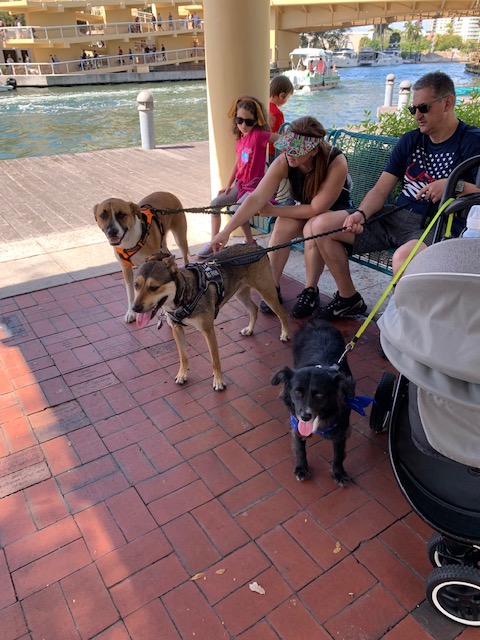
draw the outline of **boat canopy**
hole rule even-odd
[[[313,48],[307,47],[305,48],[297,48],[291,51],[289,55],[291,58],[295,55],[301,56],[305,56],[310,58],[327,57],[332,55],[332,52],[325,50],[321,48]]]

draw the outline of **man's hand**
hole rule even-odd
[[[346,231],[353,233],[357,235],[363,232],[363,225],[365,221],[363,214],[357,211],[347,216],[347,217],[343,223],[342,227],[346,227]]]
[[[447,178],[436,180],[423,187],[416,195],[416,199],[419,200],[423,197],[428,200],[434,203],[440,202],[447,182]]]

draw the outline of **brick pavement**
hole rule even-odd
[[[292,360],[289,346],[278,342],[278,319],[260,316],[254,337],[239,336],[245,314],[235,301],[221,311],[216,325],[228,388],[222,393],[213,392],[208,352],[201,335],[187,330],[191,380],[182,388],[173,383],[179,360],[169,329],[139,328],[124,325],[124,289],[120,274],[110,274],[0,300],[3,332],[0,348],[0,636],[2,640],[180,640],[297,640],[301,639],[472,640],[476,633],[439,616],[425,601],[423,581],[429,569],[425,545],[431,530],[410,510],[393,477],[386,448],[386,434],[373,435],[366,419],[355,414],[345,467],[355,482],[341,490],[330,477],[331,444],[313,437],[308,448],[313,480],[300,484],[294,479],[286,410],[269,381],[273,371]],[[391,368],[379,351],[377,328],[372,324],[349,357],[359,394],[373,394],[382,372]],[[303,285],[285,276],[281,285],[289,311]],[[338,324],[347,340],[354,335],[359,321],[352,319]],[[253,592],[247,586],[255,580],[266,590],[265,596]],[[302,326],[291,318],[293,329]]]
[[[384,434],[372,435],[366,419],[355,415],[345,466],[355,482],[340,490],[330,478],[331,444],[311,438],[309,457],[314,479],[300,485],[294,478],[286,411],[270,381],[272,372],[291,360],[290,347],[279,342],[277,319],[260,316],[253,338],[239,336],[245,313],[235,301],[221,311],[216,327],[228,389],[213,393],[207,348],[201,336],[189,330],[190,381],[182,388],[173,383],[179,360],[168,327],[140,329],[123,324],[125,296],[121,275],[92,217],[93,204],[110,195],[136,200],[156,189],[172,190],[187,207],[206,205],[209,199],[208,142],[150,150],[124,149],[0,162],[0,255],[2,284],[0,302],[0,639],[165,640],[298,640],[307,636],[315,639],[470,640],[475,632],[441,618],[425,601],[423,581],[429,570],[424,543],[432,532],[408,507],[391,472]],[[359,393],[373,395],[383,370],[391,368],[379,352],[377,328],[372,324],[349,357]],[[288,312],[302,287],[303,260],[293,253],[281,285]],[[371,307],[386,283],[372,269],[355,272],[357,285]],[[204,217],[189,217],[189,244],[203,244],[208,236]],[[359,321],[339,322],[346,339],[353,337]],[[321,292],[334,292],[329,274],[322,275]],[[254,594],[247,585],[255,580],[266,589],[265,595]],[[293,329],[302,324],[291,319]]]

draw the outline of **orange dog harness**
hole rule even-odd
[[[141,208],[141,212],[142,232],[141,237],[138,242],[134,247],[126,249],[119,247],[115,247],[115,251],[119,254],[122,263],[127,266],[134,266],[131,257],[137,253],[145,244],[151,229],[152,224],[154,222],[158,225],[160,232],[163,238],[164,232],[163,226],[159,220],[156,211],[149,206],[151,205],[143,205]]]

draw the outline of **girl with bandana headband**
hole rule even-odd
[[[235,101],[227,115],[232,120],[232,131],[236,139],[236,161],[232,170],[227,184],[212,201],[209,205],[222,207],[244,202],[247,197],[254,189],[264,174],[265,170],[267,145],[276,141],[280,136],[270,131],[266,111],[262,103],[254,97],[244,96]],[[220,230],[221,219],[219,212],[211,214],[211,222],[212,240]],[[249,222],[247,221],[241,225],[245,238],[245,244],[255,244]],[[212,255],[211,243],[208,243],[197,255],[203,259]],[[240,205],[231,208],[234,212]]]
[[[292,122],[288,133],[274,143],[280,154],[274,161],[255,190],[239,208],[223,230],[214,237],[210,247],[216,252],[224,247],[231,233],[257,212],[265,216],[277,216],[270,241],[270,246],[286,243],[303,234],[303,228],[309,220],[330,210],[338,210],[350,206],[350,192],[351,182],[346,158],[340,150],[328,144],[325,140],[326,131],[321,123],[313,117],[305,116]],[[307,283],[292,311],[293,316],[298,318],[310,316],[319,305],[319,294],[317,284],[320,276],[322,261],[314,241],[305,242],[305,258]],[[289,256],[289,247],[268,253],[279,298],[282,303],[279,284],[282,273]],[[284,206],[275,206],[269,203],[283,179],[288,179],[290,187],[290,200]],[[265,313],[272,312],[263,300],[259,309]]]

